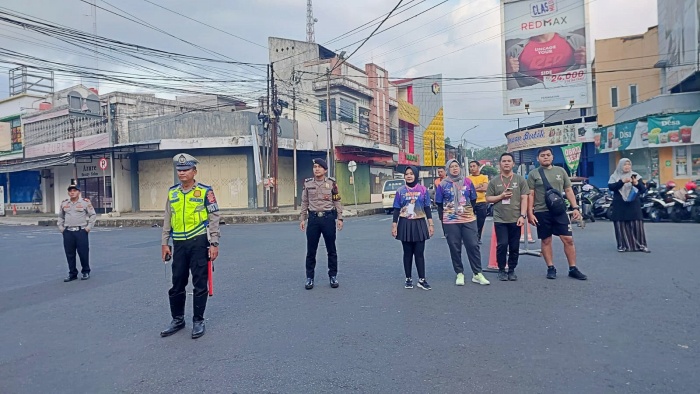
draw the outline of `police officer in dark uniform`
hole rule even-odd
[[[162,259],[167,262],[170,251],[168,244],[169,238],[173,239],[174,250],[172,258],[172,287],[169,291],[169,297],[172,320],[169,326],[159,334],[163,337],[170,336],[185,327],[184,313],[186,300],[186,288],[191,271],[193,287],[193,323],[192,338],[198,338],[205,334],[204,314],[208,295],[208,261],[217,259],[220,233],[219,228],[220,214],[218,204],[212,188],[195,180],[197,160],[189,154],[182,153],[174,156],[174,162],[180,182],[169,189],[165,210],[162,238]],[[209,229],[209,238],[206,234]]]
[[[341,200],[335,179],[326,177],[328,167],[325,161],[321,159],[313,159],[313,169],[314,177],[305,180],[302,195],[302,202],[300,220],[300,231],[306,231],[307,243],[306,268],[306,282],[305,287],[308,291],[313,288],[316,263],[316,256],[319,242],[322,234],[327,248],[328,260],[328,272],[331,288],[338,288],[337,273],[336,228],[339,232],[343,228],[342,207]],[[308,218],[308,228],[305,224]]]
[[[63,281],[68,282],[78,279],[78,272],[76,266],[76,251],[80,259],[81,267],[81,280],[85,280],[89,279],[91,270],[89,262],[89,238],[88,234],[94,226],[96,219],[96,213],[89,199],[85,198],[81,198],[79,186],[75,184],[71,184],[67,189],[70,198],[61,202],[57,225],[63,236],[64,251],[66,255],[69,268],[69,274]]]

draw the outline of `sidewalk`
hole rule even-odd
[[[221,222],[227,224],[284,222],[295,221],[299,220],[299,209],[295,210],[291,207],[281,207],[279,213],[266,213],[263,209],[221,210]],[[117,217],[99,214],[96,223],[97,227],[143,227],[162,226],[163,220],[163,212],[137,212],[135,213],[124,213]],[[40,213],[20,213],[15,216],[9,215],[0,218],[0,225],[22,225],[57,226],[57,215]],[[359,204],[356,210],[354,205],[349,205],[344,207],[343,217],[366,216],[383,213],[381,202],[372,204]]]

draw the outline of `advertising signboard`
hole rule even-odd
[[[632,121],[610,126],[596,129],[594,138],[596,153],[605,153],[610,152],[644,148],[648,146],[647,122],[639,121]]]
[[[592,83],[590,64],[592,60],[588,38],[588,9],[586,0],[501,0],[503,72],[506,76],[503,83],[505,115],[569,108],[591,107]]]
[[[700,144],[700,112],[694,113],[680,113],[664,116],[653,116],[648,118],[648,123],[649,131],[648,135],[649,141],[649,147],[655,147],[674,146],[696,144]]]
[[[507,135],[507,148],[509,152],[545,146],[553,146],[569,144],[577,142],[593,142],[594,138],[594,131],[597,125],[596,123],[580,123],[576,124],[560,125],[539,128],[519,131]]]
[[[666,61],[666,86],[671,89],[698,70],[699,39],[698,35],[699,27],[700,3],[696,0],[658,0],[657,4],[659,27],[659,35],[658,33],[660,59]]]

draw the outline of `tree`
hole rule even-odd
[[[451,145],[451,141],[449,137],[446,137],[445,140],[445,145]]]
[[[486,175],[490,178],[491,178],[499,174],[499,171],[495,167],[486,165],[488,166],[484,166],[481,170],[481,174]]]
[[[506,144],[494,147],[488,147],[472,151],[474,152],[473,157],[470,157],[471,160],[489,160],[493,162],[497,162],[501,154],[507,152],[507,146]],[[468,154],[472,152],[468,152]]]

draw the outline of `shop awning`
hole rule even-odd
[[[62,165],[73,164],[74,160],[70,153],[64,153],[64,154],[57,156],[46,157],[39,159],[26,160],[12,164],[4,164],[0,165],[0,173],[7,173],[47,168],[49,167]]]

